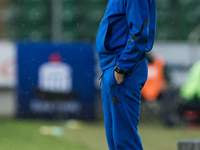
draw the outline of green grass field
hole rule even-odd
[[[105,137],[104,126],[103,122],[82,123],[74,124],[77,126],[74,130],[72,127],[74,127],[67,122],[41,121],[22,120],[10,119],[0,119],[0,150],[108,150]],[[150,122],[146,123],[141,122],[139,128],[139,132],[143,142],[144,150],[177,150],[177,142],[182,139],[200,139],[200,129],[188,130],[184,128],[177,128],[179,127],[169,129],[164,127],[157,122],[151,123]],[[63,128],[63,135],[61,136],[45,135],[40,133],[41,126],[57,126]]]

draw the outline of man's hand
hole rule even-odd
[[[124,79],[124,74],[120,74],[115,71],[114,70],[114,75],[117,82],[119,85]]]

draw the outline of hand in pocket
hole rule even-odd
[[[114,75],[117,82],[119,85],[124,79],[124,74],[120,74],[114,71]]]

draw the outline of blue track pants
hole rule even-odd
[[[114,74],[114,66],[104,71],[102,79],[101,93],[102,97],[104,116],[105,127],[108,146],[110,150],[143,150],[141,141],[140,137],[137,133],[139,120],[140,110],[141,90],[145,83],[147,79],[147,63],[146,58],[141,59],[134,67],[131,73],[125,76],[125,79],[118,85],[115,79]]]

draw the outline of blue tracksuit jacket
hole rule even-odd
[[[155,36],[156,22],[156,11],[155,0],[108,0],[107,8],[104,16],[100,24],[96,40],[96,50],[99,58],[101,70],[105,70],[115,65],[122,69],[125,73],[129,73],[140,59],[144,56],[144,52],[150,51],[154,43]]]

